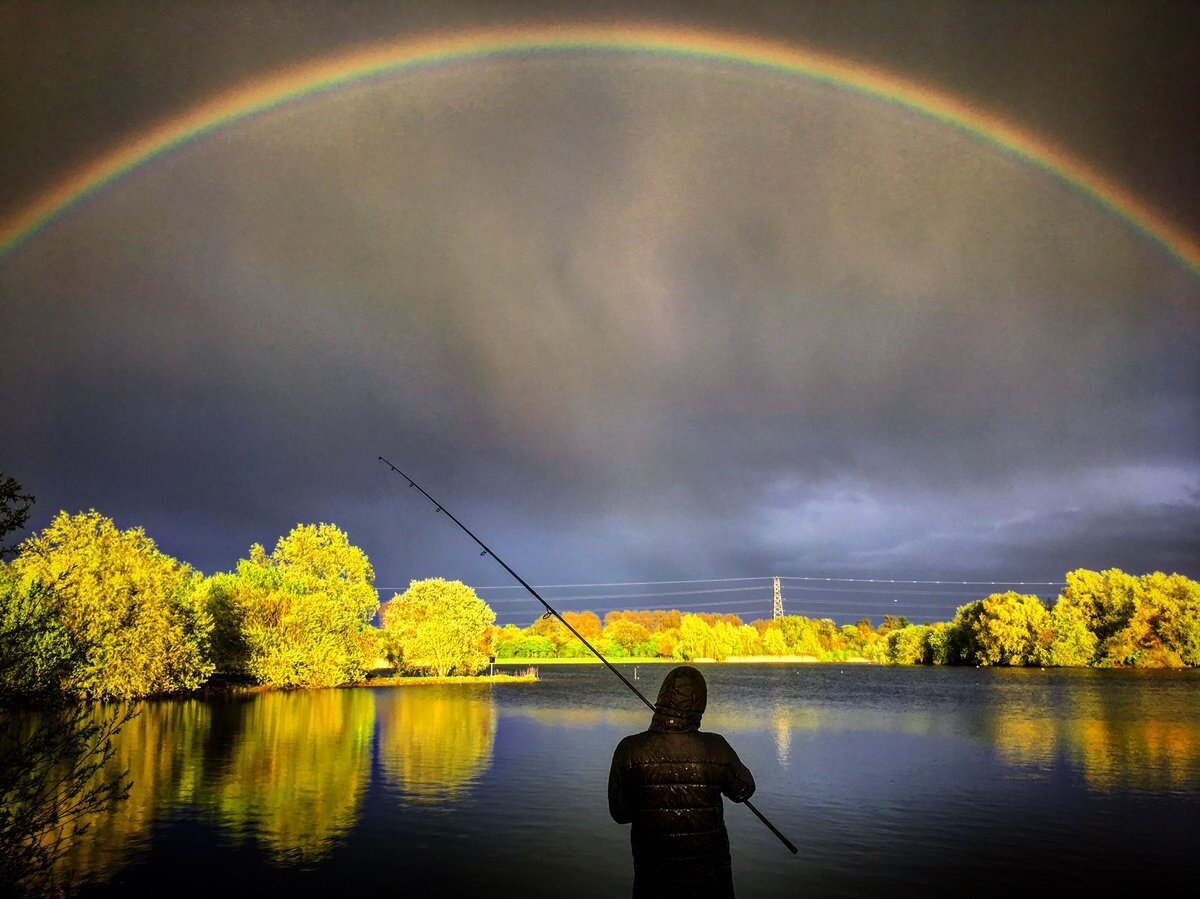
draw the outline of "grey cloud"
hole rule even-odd
[[[1083,197],[972,138],[874,101],[795,81],[669,64],[539,63],[466,68],[356,87],[230,127],[114,185],[2,265],[1,294],[14,347],[0,399],[28,425],[4,462],[48,503],[121,513],[203,568],[228,567],[252,540],[270,542],[298,520],[335,519],[369,550],[381,575],[469,564],[453,531],[413,515],[411,536],[397,540],[377,454],[383,452],[548,578],[714,576],[820,565],[853,572],[972,570],[1061,573],[1088,546],[1104,547],[1136,569],[1173,555],[1193,573],[1200,563],[1186,508],[1150,534],[1140,529],[1165,499],[1128,496],[1118,508],[1078,472],[1163,467],[1196,473],[1195,279]],[[1030,524],[992,525],[1030,484],[1055,503]]]

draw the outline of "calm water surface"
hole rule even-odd
[[[382,688],[263,694],[247,698],[148,703],[120,737],[119,760],[135,780],[131,799],[100,820],[68,865],[92,896],[183,894],[468,896],[479,895],[606,897],[628,895],[632,879],[627,828],[610,822],[605,793],[610,754],[621,736],[647,727],[648,713],[610,674],[598,667],[545,667],[538,685]],[[745,808],[726,804],[739,896],[956,895],[1023,891],[1083,894],[1094,886],[1183,889],[1200,877],[1200,671],[1170,672],[704,666],[711,698],[703,729],[723,731],[759,781],[754,803],[801,848],[793,858]],[[652,696],[669,667],[644,666],[639,685]]]

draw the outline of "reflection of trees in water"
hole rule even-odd
[[[791,704],[776,700],[766,721],[761,708],[736,709],[728,705],[706,712],[700,729],[727,734],[769,731],[774,739],[777,757],[782,767],[787,767],[790,760],[793,731],[877,731],[883,725],[896,733],[929,734],[939,727],[931,714],[906,711],[882,715],[876,710],[840,708],[833,709],[807,704]],[[524,708],[506,711],[505,715],[529,718],[548,728],[593,728],[601,726],[620,729],[630,733],[647,730],[651,720],[648,711],[636,709]]]
[[[239,832],[252,830],[279,861],[311,861],[324,855],[335,839],[349,830],[355,823],[368,782],[375,709],[371,690],[322,690],[292,693],[264,693],[240,705],[240,727],[227,759],[206,786],[200,802],[216,811],[222,823]]]
[[[998,691],[998,701],[992,704],[988,730],[1002,757],[1011,764],[1047,766],[1058,756],[1068,758],[1094,788],[1174,789],[1194,783],[1196,770],[1200,770],[1200,719],[1194,706],[1194,690],[1187,684],[1163,681],[1159,690],[1142,676],[1121,672],[1122,679],[1107,676],[1110,672],[1074,672],[1061,690]]]
[[[139,704],[136,716],[123,727],[113,742],[113,754],[98,778],[115,778],[127,771],[126,779],[132,784],[127,799],[102,812],[86,815],[83,821],[88,827],[86,839],[74,841],[59,863],[60,877],[67,883],[107,879],[128,862],[130,856],[145,845],[155,818],[166,806],[191,799],[191,790],[202,762],[203,741],[208,729],[208,708],[198,701],[165,701]],[[97,718],[109,717],[113,712],[103,706],[93,710]]]
[[[126,724],[114,742],[114,753],[104,770],[109,778],[126,770],[132,786],[127,800],[102,813],[85,816],[88,837],[74,842],[59,863],[59,876],[67,883],[108,879],[145,845],[156,818],[171,808],[191,804],[208,810],[237,832],[254,831],[277,858],[310,860],[324,854],[332,841],[354,824],[368,780],[374,720],[373,696],[369,690],[263,694],[217,711],[233,711],[229,750],[223,755],[213,746],[214,706],[195,700],[141,703],[137,717]]]
[[[461,688],[407,687],[380,691],[377,695],[377,711],[380,730],[379,762],[387,782],[403,791],[412,801],[425,805],[460,800],[491,763],[496,727],[496,713],[489,693],[467,693]]]
[[[873,709],[833,708],[806,703],[790,705],[778,701],[773,707],[770,718],[770,730],[774,733],[778,747],[779,742],[785,739],[790,747],[790,734],[795,731],[881,731],[920,735],[948,729],[927,712],[906,711],[881,712]],[[763,713],[758,711],[746,711],[734,713],[706,716],[702,729],[724,732],[761,732],[765,728]]]
[[[89,826],[126,796],[129,785],[122,771],[109,764],[115,754],[113,739],[129,718],[129,713],[120,709],[51,702],[45,708],[0,708],[0,895],[54,895],[72,886],[77,877],[72,874],[66,860],[88,837]]]

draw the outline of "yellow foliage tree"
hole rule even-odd
[[[452,672],[477,673],[486,665],[485,642],[496,614],[472,589],[460,582],[437,578],[411,582],[408,589],[388,603],[383,612],[383,630],[390,657],[397,666],[409,672],[427,671],[443,677]]]
[[[282,686],[331,686],[363,679],[376,654],[375,637],[369,623],[379,607],[372,568],[364,552],[350,543],[346,534],[332,524],[298,525],[268,554],[260,544],[251,547],[249,559],[240,561],[236,573],[210,578],[206,602],[218,624],[215,643],[219,661],[226,670],[248,673],[261,683]]]
[[[1112,569],[1101,572],[1079,569],[1065,574],[1066,585],[1059,598],[1058,603],[1076,607],[1080,611],[1098,640],[1102,654],[1107,655],[1106,642],[1117,636],[1119,642],[1123,642],[1117,635],[1129,625],[1136,609],[1137,578],[1118,569]]]
[[[618,646],[622,647],[627,655],[633,655],[636,647],[647,642],[650,638],[650,632],[640,623],[624,618],[613,621],[604,627],[603,636]]]
[[[716,658],[717,650],[713,636],[712,630],[704,620],[695,615],[685,614],[682,618],[680,628],[677,649],[683,659],[690,660],[701,658]]]
[[[72,686],[93,697],[130,698],[197,688],[213,671],[208,648],[213,623],[202,603],[200,576],[187,565],[165,555],[140,528],[119,531],[113,521],[93,510],[73,516],[61,511],[47,528],[23,543],[13,567],[26,585],[41,584],[52,588],[58,620],[88,652]]]
[[[983,600],[979,615],[973,625],[978,664],[1017,666],[1039,664],[1049,647],[1053,634],[1049,612],[1037,596],[1018,594],[1012,591],[1002,594],[993,594]]]
[[[761,639],[761,645],[763,654],[773,656],[782,656],[787,654],[788,650],[786,642],[780,630],[776,627],[771,627],[764,630]]]

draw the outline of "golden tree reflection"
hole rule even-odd
[[[1045,709],[1011,708],[999,707],[990,721],[991,736],[1001,758],[1010,765],[1028,765],[1047,766],[1052,762],[1059,745],[1059,724]]]
[[[229,758],[202,802],[212,807],[226,825],[240,833],[253,831],[279,861],[312,861],[326,854],[334,841],[354,825],[369,781],[375,709],[372,690],[324,690],[302,692],[261,694],[242,704],[240,731]]]
[[[1174,708],[1161,697],[1151,707],[1146,701],[1145,692],[1139,691],[1136,697],[1114,696],[1111,691],[1095,688],[1079,691],[1075,698],[1075,716],[1067,729],[1067,749],[1084,772],[1090,784],[1097,787],[1178,788],[1194,782],[1195,772],[1200,769],[1200,725],[1194,709]]]
[[[1078,768],[1091,786],[1101,789],[1175,789],[1191,784],[1200,765],[1200,721],[1186,691],[1156,691],[1122,689],[1123,685],[1104,679],[1103,673],[1077,672],[1070,689],[1062,692],[1056,702],[1048,693],[1046,701],[1037,703],[1028,691],[996,690],[987,727],[1001,757],[1010,764],[1047,767],[1060,756]]]
[[[144,846],[155,819],[166,807],[191,801],[203,761],[203,749],[210,725],[210,709],[203,702],[189,701],[142,702],[136,716],[123,727],[114,741],[114,753],[104,773],[111,777],[127,771],[127,780],[132,782],[128,799],[117,803],[104,813],[89,816],[82,821],[89,827],[84,838],[73,842],[61,861],[59,873],[63,883],[108,879]],[[105,709],[97,708],[96,715],[110,714]]]
[[[393,689],[377,693],[377,711],[380,730],[379,762],[387,782],[401,790],[412,801],[425,804],[447,803],[461,800],[491,763],[497,720],[490,693],[453,688],[449,690],[432,687]]]

